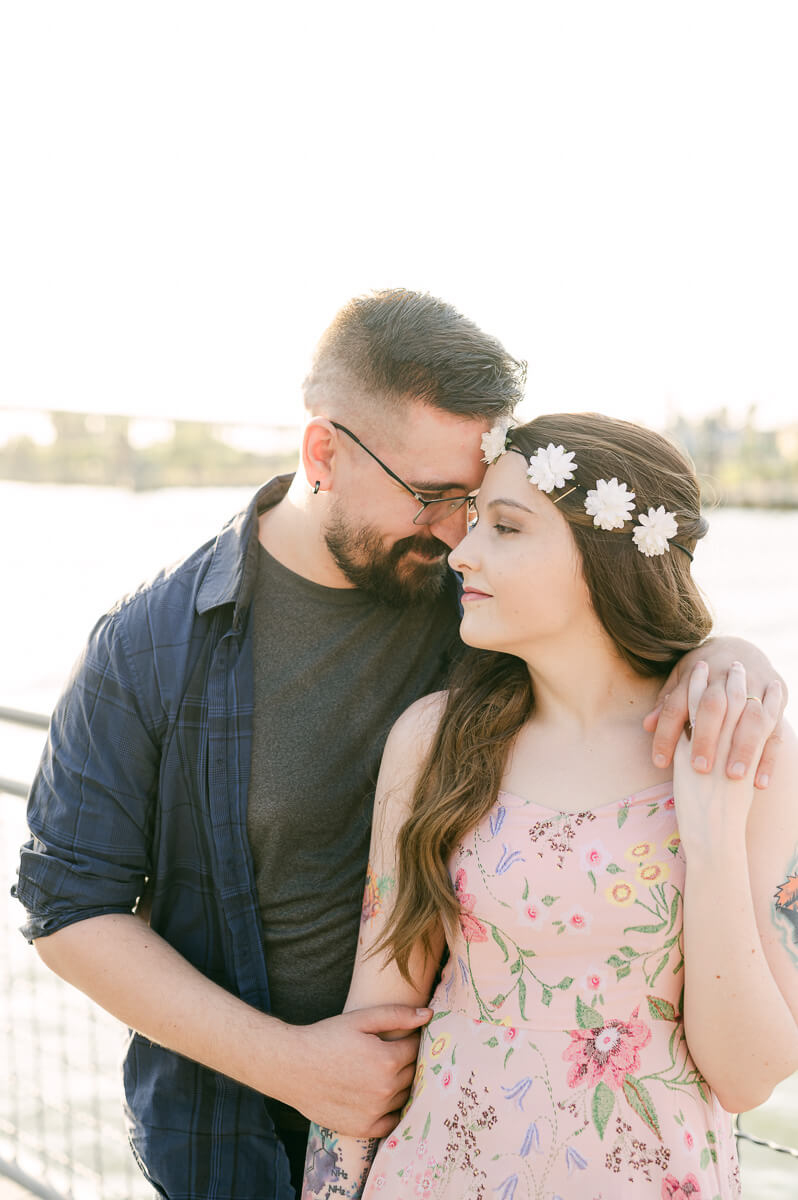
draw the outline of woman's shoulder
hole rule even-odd
[[[395,789],[406,790],[418,777],[430,751],[448,696],[447,691],[439,691],[424,696],[414,702],[397,719],[391,729],[384,749],[378,791],[384,794]]]

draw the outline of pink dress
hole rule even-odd
[[[670,784],[661,784],[619,802],[575,814],[557,813],[503,791],[488,816],[465,837],[450,860],[450,873],[461,905],[460,930],[432,1001],[434,1016],[423,1036],[412,1094],[398,1127],[380,1146],[363,1194],[371,1200],[425,1197],[452,1200],[606,1200],[616,1197],[697,1200],[739,1198],[738,1170],[730,1117],[716,1100],[688,1054],[680,1012],[683,982],[682,895],[685,873]]]

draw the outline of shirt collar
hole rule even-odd
[[[238,628],[241,611],[248,607],[256,575],[258,518],[260,514],[280,501],[288,490],[293,474],[274,477],[258,491],[247,508],[232,518],[222,529],[213,548],[210,565],[197,594],[196,611],[201,615],[216,607],[231,603],[235,605],[233,626]]]

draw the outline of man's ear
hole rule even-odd
[[[329,419],[321,417],[314,417],[307,424],[304,431],[301,452],[302,467],[309,486],[314,492],[330,490],[334,469],[334,463],[337,439],[335,428]]]

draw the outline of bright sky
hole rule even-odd
[[[300,415],[299,389],[310,348],[340,302],[375,287],[401,285],[445,296],[529,362],[529,404],[539,410],[595,408],[658,425],[675,409],[695,416],[726,404],[738,415],[755,403],[762,426],[798,420],[798,171],[798,8],[792,0],[631,2],[460,0],[234,2],[37,0],[3,7],[0,19],[0,160],[3,164],[0,403],[13,408],[51,407],[292,424]]]

